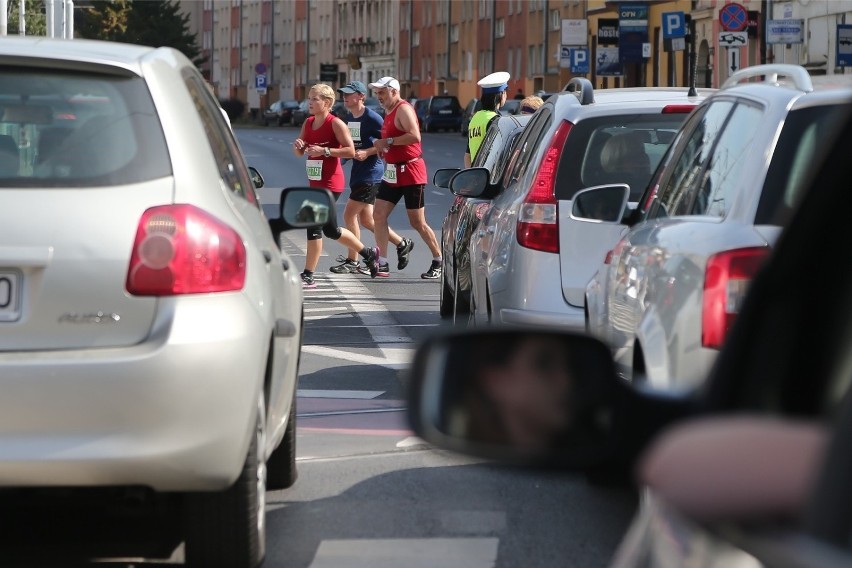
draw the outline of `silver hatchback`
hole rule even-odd
[[[594,90],[588,80],[576,78],[567,86],[573,91],[554,94],[536,111],[514,148],[503,181],[504,191],[498,195],[470,241],[474,321],[539,325],[543,324],[584,329],[583,303],[585,287],[607,250],[621,237],[622,228],[578,220],[571,213],[574,194],[585,188],[615,182],[629,183],[634,200],[638,198],[688,113],[704,98],[705,91],[690,97],[687,89],[669,88]],[[473,168],[455,175],[453,186],[485,185],[488,179]]]
[[[108,488],[181,506],[187,522],[181,535],[188,564],[207,567],[255,566],[264,559],[265,489],[290,486],[295,480],[295,394],[302,325],[302,286],[297,272],[278,249],[277,237],[304,204],[326,207],[332,202],[325,191],[293,188],[281,203],[286,219],[267,220],[261,208],[251,172],[218,105],[197,69],[179,51],[102,42],[4,38],[0,46],[0,302],[0,484],[4,488]]]

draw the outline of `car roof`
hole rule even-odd
[[[124,69],[138,75],[142,74],[142,61],[153,54],[180,53],[171,48],[157,48],[113,42],[107,42],[81,39],[69,40],[29,36],[23,37],[8,36],[4,38],[0,50],[0,64],[14,61],[19,63],[21,59],[29,59],[32,66],[41,66],[40,61],[46,62],[61,59],[67,65],[69,61],[89,65],[98,65]]]
[[[696,89],[696,96],[689,96],[689,88],[665,87],[650,87],[646,88],[633,88],[601,89],[593,91],[593,102],[581,104],[579,98],[580,92],[565,91],[554,93],[543,105],[553,107],[557,116],[571,120],[578,120],[582,117],[602,116],[634,112],[643,113],[655,113],[669,105],[697,105],[717,90],[713,89]]]

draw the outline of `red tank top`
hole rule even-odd
[[[421,142],[411,144],[390,146],[383,157],[386,163],[384,180],[390,185],[400,187],[426,184],[428,180],[427,168],[422,156],[422,149]],[[395,119],[398,109],[403,105],[411,105],[407,101],[401,100],[399,104],[384,118],[381,134],[383,138],[398,137],[406,133],[396,126]],[[392,180],[389,169],[392,169],[396,177],[396,184]]]
[[[323,187],[335,193],[341,193],[345,187],[345,176],[338,157],[320,157],[314,158],[306,156],[306,169],[310,187]],[[307,145],[317,145],[332,149],[341,147],[336,137],[332,124],[336,117],[329,113],[320,128],[314,129],[313,127],[315,120],[314,116],[308,117],[305,123],[305,131],[304,140]]]

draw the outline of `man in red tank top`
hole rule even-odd
[[[385,163],[385,171],[374,208],[375,241],[380,250],[379,271],[387,268],[388,217],[400,199],[404,198],[410,225],[418,232],[433,255],[431,267],[420,276],[424,279],[440,279],[442,268],[441,250],[433,230],[426,222],[424,193],[428,174],[422,155],[420,130],[414,110],[410,103],[401,99],[399,82],[394,77],[384,77],[370,85],[386,112],[382,129],[382,137],[374,142],[374,146]]]

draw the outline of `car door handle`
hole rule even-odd
[[[290,264],[288,260],[283,258],[281,260],[282,268],[284,271],[288,271],[290,268]]]
[[[273,258],[273,256],[271,252],[263,249],[262,253],[265,260],[267,264],[271,262]]]

